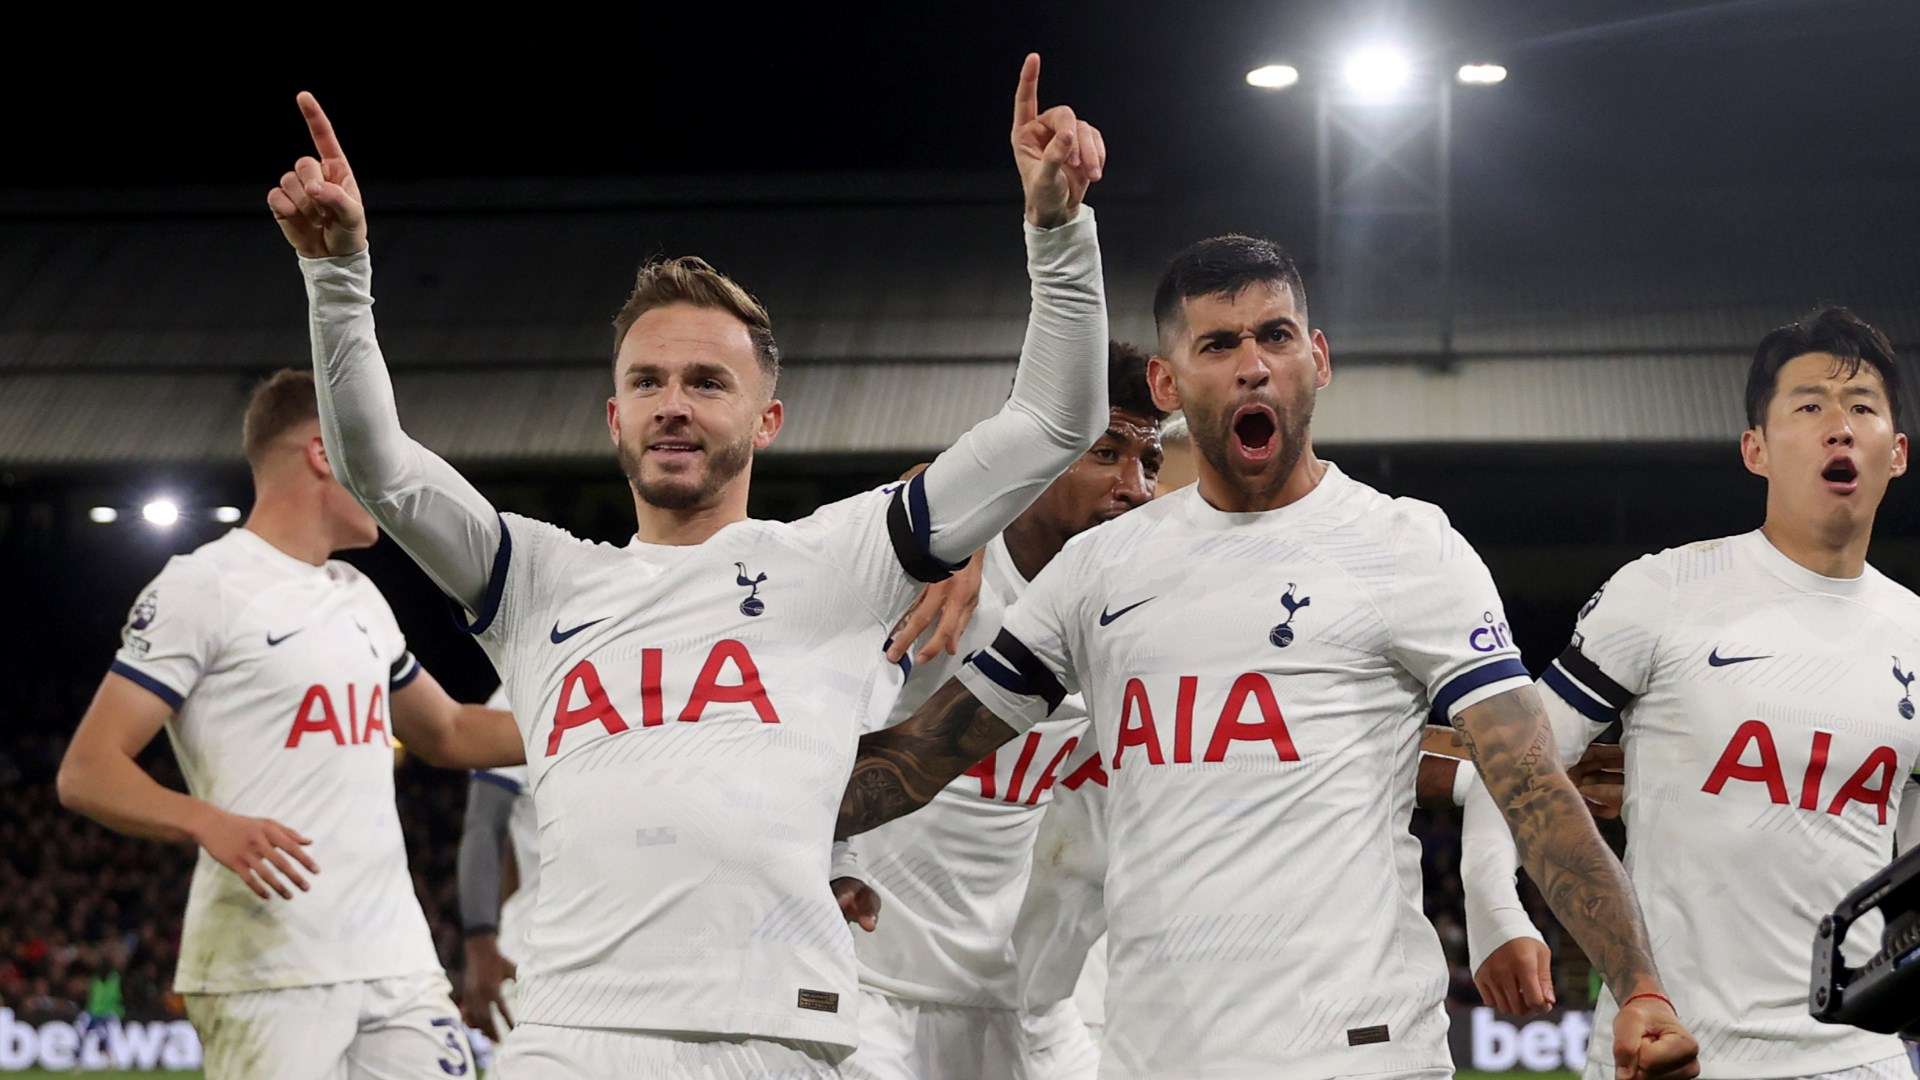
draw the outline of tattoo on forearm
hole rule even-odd
[[[950,680],[909,719],[893,727],[863,736],[840,809],[836,840],[864,832],[928,803],[940,789],[1015,734],[956,680]]]
[[[1558,762],[1547,717],[1531,690],[1504,693],[1463,712],[1456,722],[1485,783],[1513,833],[1523,865],[1555,913],[1596,966],[1615,995],[1623,997],[1642,981],[1657,978],[1641,913],[1624,869],[1602,840],[1583,801]]]

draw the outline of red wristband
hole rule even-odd
[[[1643,998],[1655,998],[1663,1002],[1677,1015],[1678,1011],[1671,1000],[1664,995],[1656,992],[1642,992],[1632,995],[1619,1005],[1623,1009],[1634,1001]]]

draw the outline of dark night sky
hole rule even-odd
[[[1196,0],[1183,3],[897,4],[865,13],[832,4],[765,18],[706,3],[693,15],[625,14],[552,28],[482,19],[394,35],[380,16],[359,12],[349,34],[311,27],[306,44],[264,27],[254,48],[230,26],[198,45],[97,46],[86,62],[9,73],[11,165],[0,187],[268,185],[304,146],[291,94],[310,87],[329,105],[363,176],[388,178],[1003,169],[1008,100],[1022,52],[1035,48],[1047,59],[1043,97],[1072,104],[1108,132],[1113,176],[1150,189],[1195,190],[1310,167],[1311,99],[1303,90],[1269,96],[1243,84],[1245,70],[1269,59],[1295,63],[1309,81],[1333,76],[1347,42],[1395,35],[1441,70],[1477,56],[1503,61],[1513,73],[1506,85],[1459,95],[1458,160],[1468,181],[1475,161],[1497,157],[1508,181],[1561,188],[1850,176],[1920,179],[1920,5],[1907,0],[1741,0],[1688,3],[1456,0],[1413,3]]]

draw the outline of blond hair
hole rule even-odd
[[[267,449],[274,440],[296,426],[318,418],[317,396],[313,375],[307,371],[284,368],[271,374],[257,385],[250,395],[243,422],[243,451],[250,466],[257,468],[263,463]]]
[[[615,360],[624,338],[641,314],[676,302],[724,311],[739,319],[748,329],[757,358],[770,386],[778,379],[780,357],[768,314],[764,306],[743,287],[696,255],[671,258],[655,257],[640,266],[632,292],[613,320]]]

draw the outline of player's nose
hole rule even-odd
[[[1851,447],[1854,443],[1854,436],[1851,426],[1850,420],[1845,413],[1841,413],[1837,423],[1828,433],[1826,440],[1827,446],[1838,446]]]
[[[1235,351],[1235,368],[1236,384],[1244,388],[1253,389],[1264,386],[1272,379],[1266,356],[1251,335],[1242,338]]]
[[[1153,490],[1147,479],[1144,467],[1138,460],[1129,460],[1123,464],[1112,491],[1113,498],[1132,509],[1152,500]]]

